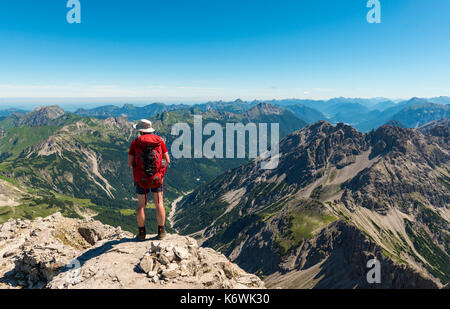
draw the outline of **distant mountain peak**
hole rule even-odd
[[[320,120],[306,127],[303,129],[308,131],[310,135],[314,135],[318,133],[319,132],[328,132],[335,131],[337,131],[335,130],[348,126],[342,123],[339,123],[335,126],[329,122],[325,120]],[[347,127],[351,128],[350,126]]]
[[[316,122],[309,126],[312,127],[333,127],[333,125],[328,121],[324,120],[320,120]]]
[[[42,106],[37,108],[32,111],[25,114],[20,120],[18,124],[19,126],[23,125],[32,126],[42,126],[49,125],[49,123],[57,119],[61,119],[64,116],[68,115],[62,108],[57,105],[52,105],[50,106]]]
[[[427,100],[422,98],[414,97],[407,101],[410,104],[422,104],[431,103]]]
[[[394,119],[389,121],[384,125],[387,126],[394,126],[402,128],[406,127],[399,121]]]
[[[57,118],[66,113],[62,108],[57,105],[53,105],[49,106],[42,106],[35,109],[31,112],[29,113],[38,112],[42,114],[47,114],[50,119],[54,119]]]
[[[271,104],[267,103],[258,103],[258,104],[249,109],[245,114],[249,116],[263,115],[280,114],[284,111],[285,111],[285,109],[279,108]]]

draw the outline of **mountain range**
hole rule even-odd
[[[223,126],[228,122],[280,123],[280,160],[278,168],[271,170],[259,170],[259,159],[174,159],[167,175],[165,208],[173,213],[167,230],[195,237],[203,246],[217,249],[246,271],[260,275],[268,287],[309,288],[370,288],[365,278],[367,260],[375,258],[381,262],[383,282],[376,287],[441,287],[449,282],[450,275],[449,242],[449,187],[450,183],[448,106],[416,98],[407,101],[393,102],[380,98],[372,101],[339,99],[321,102],[290,100],[274,102],[220,101],[188,106],[178,105],[169,110],[165,105],[154,105],[155,109],[128,106],[118,114],[117,107],[99,108],[90,116],[91,110],[69,113],[55,105],[41,107],[29,112],[13,110],[0,118],[0,224],[11,218],[27,218],[45,217],[60,210],[64,216],[77,218],[94,217],[104,223],[135,232],[135,194],[127,157],[129,145],[136,136],[126,110],[137,118],[148,117],[169,148],[176,137],[170,134],[172,125],[180,121],[193,128],[193,115],[202,114],[204,123],[215,122]],[[154,206],[147,207],[150,233],[156,233]],[[356,128],[338,121],[354,112]]]
[[[309,124],[321,120],[325,120],[335,124],[342,122],[352,126],[363,132],[368,132],[394,120],[399,122],[400,126],[415,128],[431,121],[448,117],[448,105],[450,101],[449,97],[442,96],[433,98],[413,98],[409,100],[392,100],[385,98],[364,99],[360,98],[345,98],[341,97],[328,100],[312,100],[292,99],[257,101],[244,101],[239,99],[230,102],[218,101],[192,105],[180,104],[166,105],[162,103],[154,103],[140,107],[130,104],[126,104],[121,107],[113,105],[102,106],[89,109],[79,109],[75,111],[74,115],[104,119],[111,117],[126,117],[130,122],[144,117],[149,118],[166,111],[185,110],[191,108],[197,109],[203,113],[211,110],[241,114],[258,104],[266,103],[289,110],[297,117]],[[0,129],[8,125],[3,119],[9,115],[14,114],[17,118],[21,118],[27,112],[11,109],[0,111]],[[20,120],[9,119],[9,125]]]
[[[449,132],[448,126],[439,126],[425,135],[417,130],[386,126],[365,134],[343,124],[334,125],[321,121],[286,136],[280,143],[280,164],[275,170],[260,170],[257,160],[229,171],[208,184],[200,186],[177,204],[174,227],[181,233],[194,236],[202,243],[222,252],[246,270],[264,276],[268,287],[311,288],[369,288],[364,276],[367,260],[375,258],[381,261],[383,281],[380,286],[393,288],[443,286],[450,280],[450,264],[449,203],[450,199]]]
[[[243,101],[239,99],[231,102],[219,101],[191,105],[181,104],[166,105],[161,103],[154,103],[141,107],[137,107],[131,104],[126,104],[121,107],[113,105],[102,106],[89,109],[78,109],[72,115],[104,119],[112,117],[126,117],[130,122],[144,117],[149,118],[162,113],[193,108],[203,113],[210,111],[227,112],[235,114],[242,114],[258,104],[266,103],[289,110],[297,117],[309,124],[322,120],[335,124],[342,122],[352,126],[364,133],[388,123],[397,123],[400,127],[415,128],[434,120],[448,118],[450,97],[422,98],[413,98],[409,100],[391,100],[384,98],[363,99],[357,98],[344,98],[340,97],[327,100],[306,100],[294,99],[259,101]],[[31,122],[23,118],[26,112],[12,109],[0,111],[0,128],[9,127],[22,123]],[[15,116],[8,119],[9,114]],[[9,121],[4,121],[5,116]]]

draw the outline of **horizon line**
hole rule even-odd
[[[242,99],[241,97],[225,98],[196,98],[188,97],[184,98],[174,97],[95,97],[0,97],[0,105],[4,103],[9,103],[36,104],[48,101],[64,101],[60,103],[68,104],[75,103],[73,104],[88,103],[121,104],[144,103],[152,102],[148,104],[156,103],[165,104],[181,104],[185,103],[198,104],[213,102],[230,102],[241,101],[245,102],[266,101],[300,100],[307,101],[328,101],[334,99],[358,99],[367,100],[384,99],[393,101],[408,100],[415,98],[429,99],[440,98],[450,98],[450,96],[443,95],[427,96],[416,96],[401,97],[367,96],[369,97],[357,96],[353,97],[349,96],[337,96],[308,98],[294,97],[270,98],[260,98]]]
[[[86,97],[71,97],[57,98],[53,97],[45,98],[0,98],[0,110],[16,109],[19,110],[30,111],[40,107],[47,106],[56,105],[69,112],[74,112],[79,109],[92,109],[107,106],[111,106],[122,107],[126,105],[130,105],[138,107],[143,107],[154,104],[161,104],[169,106],[174,105],[197,105],[220,102],[229,103],[239,101],[246,103],[260,102],[261,103],[273,103],[270,101],[279,101],[290,100],[326,102],[335,99],[344,99],[353,100],[357,99],[366,100],[380,100],[379,104],[385,100],[390,101],[396,104],[414,99],[422,99],[426,100],[444,98],[450,99],[450,96],[441,95],[441,96],[424,97],[414,96],[407,98],[392,98],[379,96],[371,97],[347,97],[341,96],[318,99],[319,98],[299,98],[293,97],[289,98],[253,99],[249,100],[238,98],[234,99],[202,100],[196,100],[190,101],[186,99],[169,102],[164,100],[157,100],[156,98],[144,97],[94,97],[90,98]],[[136,101],[130,101],[134,99]]]

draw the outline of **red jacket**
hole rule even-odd
[[[137,139],[136,139],[134,140],[133,140],[130,146],[129,152],[128,154],[134,157],[135,154],[136,142]],[[165,144],[162,140],[161,147],[163,154],[167,153],[168,152]],[[137,176],[135,171],[135,167],[133,165],[133,177],[135,182],[137,182]]]

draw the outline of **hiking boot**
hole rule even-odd
[[[166,235],[167,234],[164,226],[158,226],[158,232],[157,239],[162,240]]]
[[[144,241],[146,238],[146,231],[145,227],[139,227],[138,236],[137,234],[137,239],[140,241]]]

